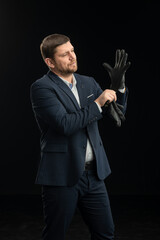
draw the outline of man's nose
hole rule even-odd
[[[75,57],[75,54],[72,52],[69,53],[69,58],[72,59],[76,58]]]

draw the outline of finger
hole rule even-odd
[[[109,72],[111,72],[112,68],[108,63],[104,63],[102,64],[105,69]]]
[[[112,96],[114,101],[115,100],[116,101],[117,100],[117,96],[115,91],[112,91]]]
[[[117,99],[116,95],[113,95],[109,98],[111,99],[110,102],[114,101],[118,100]]]
[[[109,96],[112,101],[115,100],[116,102],[117,99],[116,92],[112,90],[109,95]]]
[[[119,65],[120,57],[121,54],[120,49],[118,49],[116,50],[115,63],[115,67],[117,67]]]
[[[115,95],[114,100],[117,101],[117,96],[115,92]]]
[[[114,99],[113,96],[108,96],[107,101],[109,101],[110,104]]]
[[[104,105],[104,107],[108,107],[110,103],[110,101],[108,99]]]
[[[110,91],[106,91],[105,97],[106,99],[106,101],[112,102],[114,98],[113,93]]]
[[[125,60],[125,56],[126,54],[124,49],[122,49],[121,52],[121,58],[119,63],[119,67],[122,67]]]
[[[123,56],[122,63],[121,62],[122,66],[126,65],[127,59],[128,58],[128,54],[126,53],[124,53],[124,58]]]
[[[131,62],[128,62],[123,68],[123,70],[125,73],[130,66],[131,64]]]

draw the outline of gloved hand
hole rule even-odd
[[[123,48],[122,50],[117,49],[116,52],[115,61],[115,65],[113,69],[108,63],[103,63],[104,68],[107,70],[111,79],[111,84],[110,88],[116,91],[119,89],[124,89],[125,87],[125,73],[130,66],[131,64],[131,62],[127,62],[128,55]]]
[[[109,101],[103,106],[106,108],[108,108],[108,112],[110,116],[113,120],[115,124],[117,127],[121,127],[121,123],[125,121],[125,117],[123,113],[122,114],[123,106],[119,104],[114,101],[113,100],[110,104]]]

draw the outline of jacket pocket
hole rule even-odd
[[[95,97],[93,93],[87,96],[87,102],[89,103],[94,101],[95,99]]]
[[[57,144],[49,144],[45,146],[42,150],[44,152],[67,152],[67,145]]]

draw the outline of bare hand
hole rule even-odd
[[[117,99],[116,93],[115,91],[110,89],[105,89],[107,90],[102,91],[104,92],[94,101],[97,102],[102,108],[106,102],[109,101],[109,102],[116,101]]]

